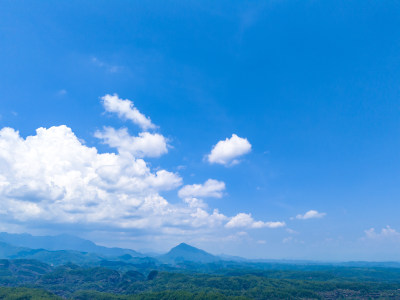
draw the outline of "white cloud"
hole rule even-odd
[[[372,239],[387,239],[400,238],[400,233],[398,232],[394,229],[389,226],[385,226],[387,227],[381,229],[381,232],[376,232],[374,228],[371,228],[367,230],[365,230],[365,234],[367,238]]]
[[[259,228],[262,227],[273,228],[278,228],[286,226],[286,223],[284,222],[277,221],[273,222],[269,221],[271,222],[263,222],[259,221],[255,223],[262,223],[259,225],[262,225],[255,228]]]
[[[98,131],[95,133],[95,137],[102,139],[104,143],[110,146],[110,147],[117,148],[119,153],[129,153],[133,156],[142,158],[145,157],[158,157],[168,152],[167,145],[167,141],[165,137],[160,134],[154,133],[154,134],[147,132],[142,132],[136,137],[130,136],[126,128],[116,130],[111,127],[104,127],[103,131]]]
[[[169,203],[159,195],[160,191],[173,189],[181,185],[181,178],[176,174],[163,170],[153,173],[144,160],[135,158],[130,155],[107,153],[102,154],[98,153],[96,148],[87,147],[75,136],[71,129],[65,126],[38,128],[35,136],[30,136],[25,139],[19,136],[18,132],[10,128],[3,128],[0,132],[0,206],[0,212],[7,214],[17,220],[26,220],[33,219],[60,222],[100,222],[117,226],[126,226],[139,227],[153,224],[148,220],[159,214],[164,214],[173,209]]]
[[[131,121],[135,124],[139,126],[144,130],[155,129],[156,127],[151,121],[150,119],[141,113],[139,111],[134,105],[133,102],[127,99],[124,100],[119,98],[117,94],[112,95],[108,94],[101,98],[104,107],[106,111],[111,113],[115,113],[122,119],[126,119]]]
[[[206,208],[207,206],[207,205],[203,200],[193,197],[187,197],[182,200],[190,206],[190,207],[201,208]]]
[[[211,212],[207,211],[207,205],[200,199],[193,197],[197,195],[203,197],[220,197],[225,187],[225,183],[214,180],[208,180],[204,184],[187,186],[180,193],[184,199],[183,203],[172,204],[160,195],[160,192],[178,188],[183,180],[176,174],[164,170],[152,171],[143,159],[134,157],[131,152],[109,153],[99,153],[96,148],[85,146],[69,127],[63,125],[49,128],[38,128],[35,135],[22,138],[17,131],[11,128],[0,129],[0,217],[12,223],[25,222],[34,226],[57,224],[61,226],[72,224],[86,228],[92,226],[106,230],[116,229],[123,230],[138,230],[178,234],[185,234],[209,230],[238,227],[258,228],[267,227],[273,228],[284,226],[282,222],[270,222],[254,221],[251,216],[241,213],[231,219],[215,209]]]
[[[142,132],[135,136],[129,135],[128,130],[105,127],[94,135],[109,146],[118,149],[117,153],[99,153],[95,147],[88,147],[83,140],[78,138],[69,127],[64,125],[47,128],[37,128],[36,134],[24,138],[13,128],[4,128],[0,130],[0,218],[4,224],[25,226],[31,229],[40,227],[53,228],[94,228],[101,231],[126,232],[131,231],[140,232],[148,236],[181,236],[191,234],[197,236],[206,235],[213,238],[217,232],[236,227],[257,228],[267,227],[272,228],[285,226],[284,222],[266,222],[253,220],[250,214],[240,213],[233,217],[226,216],[216,209],[210,210],[202,198],[212,197],[221,198],[225,190],[225,183],[211,178],[202,184],[187,185],[178,191],[181,202],[173,204],[162,196],[162,192],[175,189],[182,185],[182,179],[178,174],[161,169],[152,170],[143,158],[148,157],[158,157],[168,152],[167,140],[162,134]],[[117,113],[119,117],[133,121],[144,129],[155,128],[154,124],[134,107],[132,101],[119,99],[117,95],[107,95],[102,98],[106,111]],[[238,139],[248,141],[233,135],[231,140]],[[224,159],[233,163],[234,157]]]
[[[318,211],[314,210],[310,210],[303,215],[299,214],[296,217],[296,219],[305,220],[307,219],[320,218],[324,217],[327,214],[325,213],[319,213]]]
[[[225,165],[225,166],[232,165],[239,163],[238,157],[248,153],[251,151],[251,145],[246,138],[242,138],[237,136],[236,134],[232,134],[232,138],[227,138],[218,142],[212,149],[210,154],[208,156],[208,161],[211,163],[215,163]]]
[[[225,184],[224,182],[212,179],[208,179],[204,184],[200,184],[186,185],[179,190],[178,194],[180,198],[185,199],[183,198],[201,197],[206,198],[204,197],[209,197],[220,198],[223,196],[223,192],[225,189]]]
[[[225,215],[221,214],[216,208],[211,215],[203,209],[201,208],[196,208],[196,212],[192,213],[191,216],[193,220],[191,223],[191,225],[196,227],[201,226],[215,227],[223,225],[221,224],[228,219]]]
[[[270,228],[275,228],[284,227],[286,224],[283,222],[270,222],[256,221],[252,218],[251,214],[241,213],[240,213],[230,219],[228,223],[226,223],[225,227],[228,228],[235,228],[239,227],[248,228],[261,228],[265,227]]]

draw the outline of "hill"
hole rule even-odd
[[[185,243],[182,243],[171,249],[168,253],[158,257],[160,261],[168,263],[178,263],[187,261],[199,263],[208,263],[215,262],[220,260],[220,258],[209,253],[203,250],[196,248]]]

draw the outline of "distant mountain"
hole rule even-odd
[[[247,259],[242,257],[229,255],[225,254],[221,254],[217,256],[223,260],[228,261],[245,262],[250,261]]]
[[[19,255],[17,254],[19,253],[31,250],[27,248],[10,245],[4,242],[1,242],[0,240],[0,259],[7,258],[13,258]]]
[[[215,262],[220,260],[218,257],[208,253],[206,251],[196,248],[185,243],[182,243],[177,246],[173,248],[167,253],[157,258],[162,262],[171,263],[187,262],[208,263]]]
[[[2,242],[16,246],[34,249],[44,249],[52,251],[63,250],[72,250],[80,252],[88,252],[100,255],[112,257],[122,256],[127,254],[133,257],[144,257],[144,255],[136,251],[130,249],[116,248],[110,248],[97,245],[91,241],[80,238],[75,236],[63,234],[64,235],[50,236],[33,236],[29,234],[11,234],[3,232],[0,235],[0,242]]]
[[[0,242],[0,259],[33,259],[41,261],[49,264],[56,265],[61,265],[66,263],[71,262],[82,264],[94,263],[102,261],[104,258],[96,254],[71,250],[63,250],[51,251],[43,249],[33,249],[11,245],[7,243]]]
[[[336,264],[340,266],[351,267],[374,268],[378,267],[385,268],[400,268],[400,262],[387,261],[385,262],[377,262],[359,261],[351,261],[347,262],[338,263]]]

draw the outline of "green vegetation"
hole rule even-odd
[[[52,267],[44,263],[34,260],[0,260],[0,285],[9,287],[0,289],[0,299],[61,299],[57,297],[73,299],[119,299],[123,300],[138,299],[269,299],[320,299],[329,298],[333,299],[342,298],[362,299],[369,298],[400,298],[400,269],[390,268],[367,268],[320,266],[306,266],[293,265],[291,270],[287,264],[283,269],[274,269],[269,265],[259,265],[257,269],[253,268],[243,269],[215,269],[213,273],[198,273],[190,272],[186,269],[182,272],[170,272],[159,270],[152,270],[145,273],[138,272],[135,268],[125,271],[97,266],[93,267],[72,264],[56,267]]]
[[[4,287],[0,287],[0,299],[9,300],[61,300],[62,298],[43,290],[31,288],[16,288]]]
[[[90,299],[99,300],[160,300],[185,300],[189,299],[198,300],[247,300],[250,298],[242,297],[237,297],[227,296],[217,293],[208,293],[204,292],[196,293],[192,293],[184,291],[171,291],[157,292],[143,293],[136,295],[116,295],[107,293],[103,293],[91,291],[81,291],[74,294],[72,298],[79,300],[92,300]]]

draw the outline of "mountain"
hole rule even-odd
[[[88,252],[100,255],[112,257],[122,256],[127,254],[133,257],[144,257],[144,255],[136,251],[130,249],[116,248],[110,248],[97,245],[91,241],[74,236],[65,234],[53,236],[33,236],[29,234],[13,234],[2,232],[0,235],[0,241],[9,244],[20,247],[24,247],[34,249],[44,249],[52,251],[63,250],[72,250],[80,252]]]
[[[158,257],[159,260],[166,263],[178,263],[187,261],[199,263],[208,263],[215,262],[220,260],[218,257],[208,253],[206,251],[196,248],[185,243],[182,243],[171,249],[168,253]]]
[[[51,251],[43,249],[33,249],[11,245],[0,241],[0,259],[31,259],[41,261],[49,264],[56,265],[61,265],[70,262],[78,263],[83,264],[101,262],[104,258],[96,254],[71,250],[61,250]]]
[[[225,261],[243,262],[247,262],[249,260],[247,259],[242,257],[229,255],[225,254],[221,254],[217,256],[219,257],[219,258]]]

